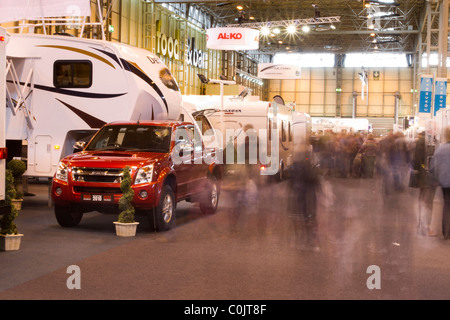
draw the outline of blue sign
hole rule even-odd
[[[443,78],[443,79],[438,78],[440,79],[436,79],[435,84],[435,90],[434,111],[434,116],[438,110],[442,108],[446,108],[446,104],[447,86],[447,79]]]
[[[424,113],[429,113],[431,112],[432,92],[433,80],[431,76],[423,76],[421,77],[420,90],[419,111],[419,112]]]

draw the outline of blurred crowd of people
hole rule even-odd
[[[423,132],[415,139],[407,139],[402,132],[392,133],[385,136],[375,136],[371,134],[325,132],[327,133],[312,138],[313,157],[307,157],[295,162],[289,172],[288,183],[284,194],[280,194],[279,187],[274,189],[272,184],[263,181],[257,171],[258,167],[237,165],[227,166],[235,171],[226,184],[234,187],[228,189],[233,203],[231,214],[233,228],[237,226],[242,214],[254,211],[258,212],[258,220],[261,225],[273,225],[278,216],[277,212],[284,211],[293,218],[296,232],[308,246],[315,249],[319,248],[317,237],[318,230],[317,219],[317,211],[319,202],[324,200],[323,187],[324,179],[328,177],[345,178],[380,179],[385,194],[390,194],[394,191],[401,192],[410,187],[419,189],[418,234],[435,237],[430,228],[433,200],[437,186],[443,187],[445,200],[443,224],[443,238],[450,238],[450,168],[450,143],[445,144],[446,152],[438,158],[438,163],[430,163],[434,152],[427,150]],[[418,173],[419,181],[412,182],[413,173]],[[450,142],[450,128],[447,133]],[[438,155],[443,154],[439,150]]]
[[[408,171],[413,145],[406,140],[402,132],[395,133],[391,133],[383,137],[376,137],[371,134],[349,133],[339,133],[327,132],[323,134],[312,139],[314,153],[317,161],[320,166],[322,174],[345,178],[351,177],[372,178],[376,172],[383,175],[390,174],[394,184],[394,186],[398,191],[405,187],[402,183]]]

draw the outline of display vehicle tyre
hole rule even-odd
[[[219,200],[220,190],[219,182],[217,178],[213,176],[208,179],[206,183],[206,189],[200,201],[200,209],[203,214],[214,214],[217,209]]]
[[[160,200],[158,206],[153,209],[150,213],[149,218],[150,227],[158,231],[164,231],[172,229],[175,225],[175,219],[176,201],[174,193],[172,189],[169,185],[165,185],[161,192]]]
[[[77,226],[80,222],[83,216],[83,213],[75,210],[75,209],[69,206],[54,205],[54,211],[56,219],[60,226],[65,227],[73,227]]]

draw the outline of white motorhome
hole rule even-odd
[[[119,43],[61,35],[9,34],[6,51],[7,63],[7,93],[6,138],[11,150],[20,150],[23,142],[27,145],[27,167],[26,176],[41,177],[52,177],[61,158],[73,152],[74,142],[90,136],[104,124],[112,121],[125,120],[178,119],[181,111],[181,95],[176,81],[167,68],[156,55],[146,50]]]
[[[183,104],[195,105],[198,110],[216,110],[208,115],[214,128],[221,134],[220,143],[222,150],[227,150],[227,144],[231,142],[235,145],[243,142],[246,136],[249,136],[249,130],[254,130],[258,139],[258,164],[262,164],[261,168],[267,170],[267,174],[277,174],[282,180],[285,176],[287,171],[292,165],[296,155],[310,150],[309,143],[309,134],[311,127],[311,120],[308,114],[294,111],[290,107],[274,102],[261,101],[253,96],[246,99],[242,99],[231,96],[222,96],[189,95],[183,97]],[[260,155],[266,155],[271,159],[262,159]],[[227,163],[229,158],[225,158],[223,163]],[[239,164],[239,153],[237,160]]]

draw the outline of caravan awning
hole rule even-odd
[[[39,20],[42,18],[81,16],[90,16],[90,0],[0,0],[0,23],[27,20]]]

